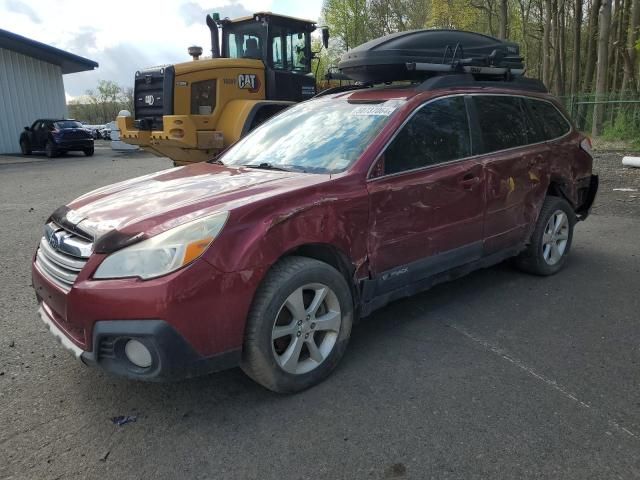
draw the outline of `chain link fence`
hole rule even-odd
[[[593,113],[595,105],[600,104],[604,105],[603,136],[612,139],[640,142],[640,98],[635,94],[625,93],[616,93],[598,96],[593,93],[570,96],[560,97],[579,129],[586,132],[592,132]]]

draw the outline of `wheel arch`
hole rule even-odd
[[[310,258],[320,261],[329,265],[336,269],[345,279],[350,288],[354,305],[354,311],[359,302],[359,292],[357,287],[357,283],[354,278],[357,267],[349,259],[346,253],[345,253],[337,247],[333,245],[325,243],[309,243],[299,245],[287,251],[276,260],[272,266],[279,262],[281,259],[292,256],[298,256]]]
[[[560,176],[554,175],[550,179],[546,194],[548,196],[554,196],[562,198],[568,202],[574,210],[576,207],[575,202],[569,186],[570,182],[565,178]]]

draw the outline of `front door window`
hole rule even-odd
[[[420,107],[401,129],[380,157],[372,172],[368,185],[370,204],[370,222],[369,253],[374,273],[382,277],[385,289],[398,288],[409,279],[413,281],[438,272],[442,268],[473,261],[481,256],[485,202],[484,195],[484,166],[471,155],[470,131],[465,99],[462,95],[434,100]]]

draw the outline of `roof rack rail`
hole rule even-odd
[[[467,87],[494,88],[516,90],[543,93],[548,93],[548,90],[541,80],[524,77],[513,77],[509,81],[480,78],[468,73],[447,73],[431,77],[419,83],[417,82],[412,85],[417,91],[422,92],[431,91],[440,89],[459,88]],[[375,85],[371,83],[359,83],[355,84],[340,86],[327,89],[316,94],[314,98],[334,94],[364,89],[371,88]]]
[[[471,73],[453,74],[449,73],[435,76],[429,78],[417,86],[418,91],[429,91],[439,89],[443,89],[461,87],[489,87],[515,90],[532,91],[542,93],[548,93],[548,90],[540,80],[520,76],[513,77],[507,81],[501,80],[477,78]]]

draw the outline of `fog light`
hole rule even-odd
[[[130,362],[137,366],[141,368],[146,368],[151,366],[152,362],[152,358],[151,353],[145,345],[139,341],[134,339],[131,339],[126,343],[124,351],[127,358]]]

